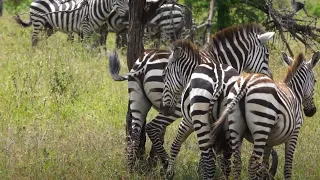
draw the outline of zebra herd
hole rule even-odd
[[[152,106],[158,111],[157,116],[146,125],[146,132],[166,172],[165,179],[174,179],[175,160],[179,153],[182,144],[192,132],[196,132],[199,148],[201,152],[199,163],[203,179],[216,179],[216,164],[217,156],[221,154],[220,163],[223,174],[227,180],[232,170],[234,179],[240,179],[242,165],[241,156],[241,149],[243,138],[254,144],[253,152],[250,158],[248,170],[250,179],[272,179],[276,173],[277,165],[277,155],[273,147],[285,143],[285,156],[284,175],[285,179],[291,179],[292,164],[294,152],[297,142],[298,134],[303,122],[302,106],[305,115],[311,117],[317,112],[314,102],[314,91],[315,79],[313,70],[320,57],[320,53],[316,51],[310,61],[306,62],[303,54],[299,53],[294,59],[283,53],[281,58],[288,66],[288,72],[283,82],[277,83],[272,79],[272,73],[269,66],[269,50],[265,44],[274,36],[274,32],[265,32],[258,24],[250,24],[231,27],[218,32],[213,35],[209,45],[202,49],[193,43],[185,40],[178,40],[184,25],[184,13],[182,7],[176,4],[167,3],[162,5],[149,20],[145,29],[146,39],[156,37],[160,43],[160,38],[168,38],[173,42],[170,50],[158,49],[147,49],[140,56],[129,73],[125,75],[119,75],[120,67],[120,60],[115,50],[109,57],[110,74],[115,81],[128,81],[129,102],[128,109],[132,121],[131,126],[130,142],[128,146],[128,163],[129,171],[133,172],[136,161],[143,126],[146,122],[146,117]],[[60,31],[71,35],[76,32],[81,38],[90,37],[95,30],[101,34],[99,43],[105,45],[108,32],[114,32],[126,43],[126,38],[128,27],[128,0],[36,0],[30,4],[30,22],[23,22],[20,17],[16,15],[15,20],[24,27],[33,26],[32,41],[33,46],[37,45],[39,32],[44,29],[48,37],[56,31]],[[163,136],[167,127],[178,118],[182,118],[175,138],[171,146],[170,156],[166,151],[163,145]],[[270,153],[273,157],[272,165],[269,171],[269,159]],[[245,75],[239,74],[246,71]],[[233,163],[230,162],[233,155]]]
[[[109,58],[110,73],[115,81],[128,81],[129,103],[128,109],[131,113],[132,121],[132,131],[128,148],[128,161],[129,171],[133,171],[140,140],[141,129],[146,120],[147,113],[152,106],[160,113],[146,125],[146,131],[166,171],[165,179],[172,179],[174,175],[174,164],[182,144],[194,130],[197,136],[199,148],[201,152],[199,166],[202,170],[203,179],[215,179],[215,173],[217,153],[222,153],[220,164],[224,175],[227,180],[231,172],[231,159],[233,155],[233,174],[235,179],[240,179],[241,166],[241,147],[244,137],[255,146],[250,160],[248,169],[250,179],[273,179],[276,172],[277,162],[273,162],[269,173],[269,155],[278,156],[272,147],[280,144],[285,143],[285,160],[284,173],[285,179],[291,179],[292,160],[298,134],[303,121],[302,105],[306,116],[313,116],[316,111],[313,99],[315,79],[313,70],[320,57],[319,51],[315,53],[310,61],[306,62],[304,55],[300,53],[294,60],[283,53],[282,57],[288,66],[288,72],[284,81],[279,84],[273,81],[269,63],[269,51],[265,43],[274,36],[274,32],[265,32],[258,24],[249,24],[227,28],[213,35],[210,46],[200,50],[194,43],[184,40],[179,40],[174,42],[170,50],[146,50],[139,58],[129,73],[125,75],[119,75],[120,67],[119,58],[116,52],[112,53]],[[179,117],[183,118],[179,126],[178,133],[172,144],[169,157],[163,146],[163,138],[161,134],[165,132],[166,128]],[[239,74],[244,71],[248,73],[244,75]],[[262,156],[262,163],[259,162]]]
[[[73,33],[77,33],[83,41],[83,38],[88,39],[94,31],[100,34],[100,39],[94,44],[105,45],[108,34],[108,32],[115,32],[120,41],[117,45],[122,46],[127,44],[126,38],[129,27],[129,13],[128,0],[36,0],[30,4],[30,22],[23,22],[19,15],[14,17],[15,21],[24,27],[33,26],[32,41],[33,46],[37,46],[39,31],[44,30],[49,38],[54,32],[59,31],[69,34],[69,39],[73,40]],[[173,1],[168,1],[168,3],[161,5],[152,16],[146,25],[145,32],[145,39],[153,39],[157,38],[159,42],[157,46],[159,48],[161,39],[173,41],[177,39],[180,35],[184,26],[184,11],[181,5],[178,4]]]

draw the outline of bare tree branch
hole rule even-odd
[[[291,10],[278,10],[274,8],[271,0],[268,0],[267,7],[268,7],[269,15],[272,19],[272,21],[269,21],[268,24],[269,26],[274,28],[279,31],[281,39],[286,46],[290,54],[293,55],[289,44],[283,33],[286,32],[290,33],[290,35],[305,45],[306,48],[314,52],[319,44],[320,42],[320,28],[315,25],[317,18],[310,16],[305,9],[305,4],[297,1],[291,0],[291,4],[292,6]],[[305,14],[304,16],[299,14],[300,17],[296,17],[299,10],[304,10]]]

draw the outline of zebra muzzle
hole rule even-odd
[[[304,109],[306,108],[303,109],[304,113],[307,117],[312,117],[316,112],[316,107],[314,107],[310,109]]]

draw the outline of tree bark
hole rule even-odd
[[[2,16],[3,4],[3,0],[0,0],[0,16]]]
[[[144,51],[144,48],[142,40],[144,32],[144,25],[143,21],[144,17],[144,8],[140,7],[145,7],[146,1],[147,0],[130,0],[129,3],[129,25],[127,51],[127,66],[129,71],[130,71],[135,62],[138,58],[140,54]],[[140,140],[141,140],[138,154],[140,155],[144,154],[145,150],[145,141],[146,137],[145,130],[145,125],[142,126]],[[127,135],[131,136],[131,126],[132,118],[129,101],[128,100],[127,122],[126,126],[127,134]]]
[[[191,30],[189,31],[191,32],[189,37],[188,39],[192,41],[193,41],[192,24],[193,26],[192,15],[192,0],[185,0],[185,4],[187,8],[186,7],[185,14],[185,29]]]
[[[214,0],[211,0],[210,3],[209,9],[209,13],[207,23],[208,23],[207,27],[205,31],[206,31],[206,43],[209,44],[210,42],[212,22],[212,20],[214,12]]]
[[[130,71],[134,63],[139,56],[144,50],[142,39],[144,32],[144,25],[143,20],[144,12],[144,8],[140,7],[145,7],[146,1],[147,0],[130,0],[129,3],[129,30],[128,35],[129,33],[128,41],[127,58],[127,62],[128,70]]]
[[[160,0],[156,2],[150,2],[146,3],[146,0],[129,0],[129,23],[127,51],[127,66],[129,71],[131,70],[135,62],[139,58],[140,54],[144,52],[143,39],[145,25],[149,19],[159,6],[163,4],[165,0]],[[144,124],[141,130],[140,143],[138,152],[138,156],[145,154],[145,144],[146,140],[145,125],[147,124]],[[126,119],[127,122],[126,127],[126,131],[127,135],[131,135],[131,129],[132,117],[129,102],[128,103],[128,109]]]
[[[225,28],[230,26],[231,25],[230,8],[231,4],[230,0],[216,0],[217,11],[218,15],[217,16],[217,26],[218,30],[221,30]]]

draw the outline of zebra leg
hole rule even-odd
[[[157,152],[165,169],[167,168],[168,155],[163,146],[163,144],[160,137],[160,133],[164,131],[166,127],[176,120],[177,118],[178,117],[170,116],[165,116],[160,113],[149,123],[148,123],[146,127],[146,131],[151,141]]]
[[[208,102],[204,102],[201,99],[201,103],[197,103],[195,98],[194,98],[190,100],[193,101],[194,99],[194,103],[191,106],[191,110],[193,125],[197,135],[197,138],[199,146],[201,153],[201,157],[203,173],[203,179],[212,179],[214,178],[215,170],[215,152],[213,152],[213,148],[210,142],[211,137],[209,133],[211,129],[211,124],[209,121],[209,109],[210,103]],[[212,97],[205,97],[208,99],[212,99]]]
[[[44,27],[44,23],[40,21],[33,21],[33,27],[34,27],[32,35],[32,46],[36,46],[38,42],[38,37],[39,31],[42,30],[40,29]]]
[[[168,167],[166,173],[166,179],[173,179],[174,173],[174,163],[176,158],[180,151],[181,146],[182,144],[194,130],[192,125],[189,123],[185,123],[185,119],[183,119],[179,126],[178,133],[174,140],[173,144],[172,142],[170,153],[170,157],[168,163]],[[199,163],[202,164],[202,162]]]
[[[264,150],[263,160],[262,163],[265,169],[269,169],[269,158],[271,153],[272,147],[268,146],[266,146]],[[273,176],[272,175],[268,173],[264,178],[265,179],[273,179]]]
[[[252,132],[254,140],[254,149],[252,154],[249,160],[248,171],[250,179],[262,179],[262,178],[267,176],[268,174],[267,168],[264,167],[260,162],[261,157],[263,154],[266,147],[266,142],[265,142],[268,137],[267,135],[263,134],[254,133]],[[268,154],[270,154],[270,152],[265,153]]]
[[[157,154],[157,153],[156,149],[154,145],[152,145],[149,155],[149,156],[148,160],[150,167],[154,168],[152,167],[156,167],[157,162],[159,158]],[[164,137],[166,129],[166,128],[161,132],[160,133],[160,138],[162,146],[163,146],[164,141]]]
[[[292,171],[292,163],[295,149],[298,138],[298,131],[300,130],[296,130],[289,141],[285,143],[285,157],[284,172],[284,176],[286,180],[287,180],[291,179]]]
[[[242,165],[241,156],[241,152],[242,142],[240,142],[236,145],[238,146],[232,151],[234,151],[233,154],[234,159],[233,164],[233,169],[234,179],[236,180],[241,179],[241,173]]]
[[[223,154],[223,158],[220,159],[221,164],[221,168],[223,173],[225,177],[225,179],[228,179],[230,175],[231,171],[231,159],[230,161],[232,154],[232,152],[231,147],[228,151],[224,151]]]
[[[108,33],[107,25],[102,25],[100,28],[100,46],[104,46],[103,47],[106,52],[107,48],[106,44]]]
[[[68,33],[68,36],[67,41],[74,42],[74,37],[73,33]]]
[[[241,155],[241,151],[243,139],[244,135],[247,130],[247,126],[245,122],[241,112],[240,105],[238,104],[234,106],[233,110],[234,111],[229,114],[228,118],[229,128],[231,143],[233,154],[234,159],[233,164],[233,175],[235,180],[240,179],[241,179],[241,172],[242,166]],[[233,99],[232,94],[229,94],[228,99]]]
[[[216,155],[212,148],[208,148],[207,150],[202,150],[201,155],[201,159],[200,159],[202,166],[201,168],[203,169],[203,178],[204,180],[209,179],[214,179],[215,171],[216,167],[215,163]]]
[[[129,78],[128,84],[129,90],[129,96],[130,108],[132,120],[131,137],[129,137],[128,154],[128,163],[129,171],[133,173],[133,169],[137,153],[139,148],[140,142],[141,129],[142,129],[146,119],[147,114],[151,107],[151,104],[147,97],[144,94],[138,81],[137,81],[133,78]]]
[[[273,177],[275,177],[277,171],[278,163],[278,156],[276,151],[272,148],[271,150],[272,160],[271,168],[269,170],[269,174]]]
[[[46,29],[47,37],[45,38],[49,38],[53,33],[54,35],[54,31],[52,27],[48,25],[46,25]]]

